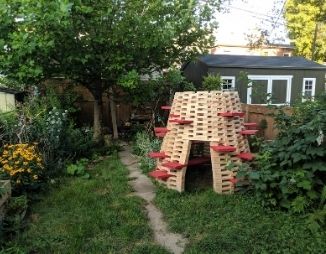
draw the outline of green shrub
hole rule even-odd
[[[279,132],[277,139],[265,146],[255,162],[255,170],[245,172],[252,183],[257,195],[265,205],[284,208],[293,212],[299,213],[311,211],[315,209],[322,209],[325,204],[326,194],[326,143],[324,137],[324,133],[326,133],[326,95],[324,95],[314,101],[308,101],[294,106],[294,111],[293,115],[287,115],[281,111],[275,117]]]
[[[89,178],[90,176],[90,174],[86,172],[86,167],[89,161],[87,161],[89,160],[84,158],[79,160],[74,164],[69,164],[67,167],[67,174],[71,176],[79,176],[83,178]]]
[[[3,222],[2,227],[1,229],[0,227],[0,242],[2,245],[3,241],[1,240],[6,240],[8,239],[17,233],[23,228],[24,224],[24,220],[28,206],[28,201],[26,196],[22,194],[22,196],[15,197],[11,197],[6,208],[6,215]],[[2,238],[1,234],[5,234]]]
[[[0,136],[3,144],[32,143],[36,142],[42,155],[45,166],[46,176],[51,177],[56,176],[63,172],[66,162],[90,155],[90,151],[93,149],[92,132],[90,128],[77,128],[71,116],[76,110],[73,106],[74,95],[68,92],[63,95],[56,94],[51,88],[44,92],[44,96],[40,97],[34,95],[27,98],[25,102],[21,105],[13,112],[9,114],[4,114],[0,115]]]
[[[148,153],[155,151],[159,151],[160,150],[161,142],[160,140],[154,138],[147,133],[148,132],[142,131],[144,132],[139,132],[136,134],[133,146],[133,150],[135,154],[141,156],[140,162],[140,166],[142,170],[146,173],[147,173],[152,170],[153,170],[156,164],[156,160],[148,157]]]
[[[203,89],[208,91],[217,90],[221,90],[221,86],[222,80],[220,75],[218,74],[208,74],[208,76],[205,76],[203,80],[202,85]]]

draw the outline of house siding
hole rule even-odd
[[[3,92],[0,92],[0,112],[5,112],[13,110],[15,107],[15,96],[16,95]]]
[[[291,93],[291,103],[293,103],[301,98],[302,92],[303,78],[316,78],[315,95],[319,94],[325,90],[325,70],[291,69],[268,69],[240,68],[231,67],[226,68],[216,67],[210,67],[206,68],[206,66],[202,64],[202,66],[193,64],[188,64],[193,66],[187,70],[188,66],[184,70],[184,75],[189,81],[193,81],[196,86],[201,86],[202,77],[207,75],[209,73],[218,73],[222,76],[235,76],[236,80],[235,79],[236,90],[238,90],[241,102],[246,103],[247,101],[247,84],[239,81],[239,74],[241,71],[246,72],[250,75],[263,75],[265,76],[276,75],[293,76],[292,80]]]

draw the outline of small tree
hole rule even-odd
[[[26,0],[7,0],[0,3],[0,71],[9,77],[27,84],[36,84],[41,85],[43,81],[53,77],[61,77],[72,80],[87,87],[94,97],[94,138],[98,140],[101,136],[101,107],[103,93],[118,82],[121,77],[130,73],[149,73],[167,68],[176,63],[181,63],[212,45],[214,40],[212,32],[216,25],[212,20],[219,6],[220,0],[199,1],[159,0],[148,1],[138,0],[117,1],[65,0],[39,1]]]
[[[214,90],[221,90],[222,79],[221,78],[220,74],[216,73],[218,74],[208,74],[208,75],[204,77],[202,84],[202,88],[205,90],[211,91]]]
[[[296,54],[318,61],[323,62],[326,60],[326,26],[325,22],[326,14],[326,2],[323,0],[287,0],[285,7],[285,18],[287,22],[287,27],[289,31],[290,38],[294,40]]]

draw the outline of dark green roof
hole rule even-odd
[[[326,66],[317,63],[313,61],[308,60],[302,57],[294,57],[272,56],[262,56],[240,55],[203,55],[205,56],[199,57],[199,61],[203,63],[209,67],[220,67],[241,68],[264,69],[315,69],[326,70]]]
[[[20,93],[20,92],[14,89],[9,88],[5,87],[1,87],[0,85],[0,92],[8,93],[11,94],[15,94]]]

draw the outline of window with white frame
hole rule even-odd
[[[309,98],[313,98],[315,94],[315,88],[316,78],[304,78],[303,81],[303,90],[302,88],[303,96],[303,100]]]
[[[222,84],[221,82],[221,87],[222,91],[234,90],[235,86],[235,77],[233,76],[221,76]]]
[[[247,92],[247,104],[267,104],[280,105],[289,104],[291,99],[291,91],[292,75],[249,75],[248,77],[251,81],[248,87]]]

